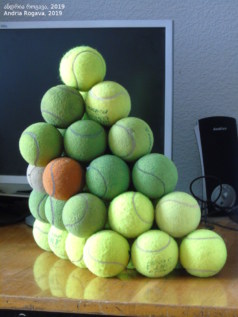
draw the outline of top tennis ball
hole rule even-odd
[[[61,80],[67,85],[75,88],[81,91],[88,91],[91,87],[100,82],[104,79],[106,72],[106,65],[105,61],[103,57],[97,50],[92,48],[88,46],[80,46],[71,49],[62,57],[59,68]]]

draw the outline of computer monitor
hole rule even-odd
[[[61,83],[59,72],[59,64],[62,57],[69,49],[82,45],[87,45],[97,49],[103,56],[107,65],[107,73],[105,79],[115,81],[124,86],[130,94],[132,105],[130,116],[136,116],[146,121],[150,126],[154,134],[154,143],[153,152],[160,152],[172,159],[172,21],[167,20],[145,21],[104,21],[14,22],[0,22],[0,41],[1,45],[0,56],[0,175],[0,195],[27,195],[30,188],[27,182],[26,171],[28,165],[20,155],[18,143],[21,134],[26,127],[36,122],[44,121],[41,115],[40,108],[41,99],[46,91],[50,88]]]

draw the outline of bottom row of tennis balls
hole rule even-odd
[[[208,277],[216,274],[224,267],[227,257],[227,252],[225,243],[221,236],[213,231],[206,229],[199,229],[192,232],[182,239],[180,247],[173,237],[163,231],[156,229],[145,232],[136,238],[130,246],[128,240],[118,233],[111,230],[103,230],[96,233],[87,238],[80,238],[64,230],[59,229],[49,224],[36,220],[33,227],[33,235],[36,242],[41,248],[47,251],[51,251],[60,258],[69,260],[78,267],[87,268],[95,275],[101,277],[112,277],[117,275],[130,266],[146,277],[155,278],[165,276],[174,270],[179,260],[184,269],[192,275],[200,277]]]

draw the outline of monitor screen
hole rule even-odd
[[[85,45],[95,48],[103,55],[107,66],[106,80],[116,81],[127,89],[131,98],[131,111],[130,116],[138,117],[146,121],[150,126],[154,134],[154,146],[152,152],[160,152],[172,158],[172,30],[170,21],[142,21],[126,22],[100,21],[93,23],[77,22],[27,23],[5,23],[0,30],[0,41],[1,45],[0,56],[0,107],[1,111],[0,122],[0,142],[1,146],[0,165],[0,191],[12,193],[21,192],[27,183],[25,175],[28,165],[20,155],[18,143],[21,134],[25,128],[33,123],[44,121],[40,109],[41,100],[45,92],[50,88],[62,83],[59,74],[59,64],[62,57],[68,50],[76,46]],[[19,183],[19,189],[12,186]]]

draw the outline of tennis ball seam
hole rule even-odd
[[[54,178],[53,170],[54,164],[57,162],[55,161],[51,164],[50,168],[50,172],[52,183],[52,194],[50,196],[54,197],[56,189]]]
[[[168,202],[173,202],[181,205],[186,207],[193,208],[198,208],[199,206],[199,205],[195,203],[193,204],[182,202],[178,200],[172,199],[165,199],[167,200],[160,201],[159,204],[161,205]]]
[[[126,158],[131,156],[133,153],[136,147],[136,141],[134,137],[133,136],[132,129],[126,127],[120,124],[116,123],[115,126],[119,127],[125,130],[129,136],[131,140],[132,144],[131,149],[128,154],[121,156],[123,155],[119,155],[123,158]]]
[[[100,170],[95,167],[91,166],[90,165],[87,169],[87,170],[94,169],[97,173],[98,171],[98,173],[102,178],[105,188],[103,195],[101,196],[102,198],[105,197],[108,191],[108,188],[105,177],[103,175],[100,171]]]
[[[50,207],[52,218],[52,224],[53,226],[55,222],[54,207],[53,202],[51,197],[49,198],[50,200],[50,205],[51,209]]]
[[[71,65],[72,65],[72,72],[74,76],[75,80],[77,84],[78,89],[79,87],[80,86],[78,81],[77,78],[76,73],[74,69],[74,64],[75,64],[78,57],[80,55],[84,53],[89,53],[97,57],[103,65],[103,68],[105,68],[104,66],[104,62],[102,60],[101,56],[97,53],[90,50],[84,50],[76,54],[76,56],[75,56]]]
[[[166,186],[162,179],[157,176],[154,174],[150,172],[145,171],[139,167],[138,163],[136,167],[140,172],[141,172],[156,178],[158,181],[162,183],[163,189],[163,194],[160,196],[163,196],[166,190],[165,186],[166,188]]]
[[[82,195],[81,196],[85,201],[85,203],[86,201],[85,206],[83,210],[83,214],[81,218],[75,222],[70,224],[64,224],[66,228],[71,227],[72,227],[79,224],[85,217],[89,208],[88,199],[86,196]]]
[[[39,202],[39,204],[37,206],[37,215],[38,215],[40,219],[42,219],[43,222],[45,222],[45,219],[41,217],[40,212],[40,207],[44,200],[47,195],[46,193],[41,199]]]
[[[102,97],[95,95],[93,91],[91,89],[89,92],[89,95],[93,98],[97,100],[103,101],[116,99],[119,96],[123,95],[127,95],[128,94],[124,91],[121,91],[111,96],[106,97]]]
[[[40,231],[42,233],[48,235],[48,232],[41,229],[39,226],[35,225],[34,227],[34,231],[36,229]]]
[[[195,269],[187,267],[184,267],[184,269],[190,272],[194,272],[209,273],[216,273],[219,272],[215,270],[201,269]]]
[[[137,240],[136,243],[136,247],[140,250],[144,252],[151,253],[158,253],[163,251],[164,250],[170,245],[171,241],[171,237],[169,235],[169,239],[166,245],[165,245],[159,249],[155,250],[149,250],[143,249],[143,248],[139,246],[139,242]]]
[[[39,144],[35,134],[31,132],[27,131],[23,133],[23,135],[26,134],[33,138],[34,142],[36,146],[36,150],[37,154],[36,152],[36,157],[34,163],[34,165],[36,165],[38,160],[39,160],[40,150]]]
[[[125,265],[124,264],[119,262],[113,261],[105,261],[99,260],[92,256],[90,252],[90,247],[88,246],[86,250],[87,253],[90,258],[94,261],[101,264],[118,265],[123,267],[124,269]]]
[[[187,237],[186,240],[211,240],[218,239],[222,241],[224,240],[219,237],[196,237],[198,238],[191,237]]]
[[[138,212],[138,211],[136,207],[135,200],[136,193],[133,193],[132,200],[133,207],[136,214],[141,221],[147,224],[151,224],[151,221],[147,221],[142,218]]]
[[[72,127],[69,127],[69,129],[74,135],[79,136],[83,138],[94,138],[98,136],[103,133],[103,130],[98,130],[100,131],[93,133],[95,134],[83,134],[72,129]]]
[[[65,125],[68,123],[59,116],[50,111],[46,110],[43,108],[42,107],[41,112],[44,113],[48,114],[55,118],[59,120],[61,124]]]

